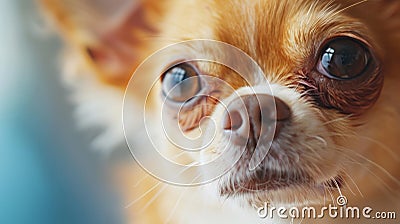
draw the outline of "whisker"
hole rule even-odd
[[[335,133],[335,132],[329,135],[330,136],[334,136],[347,137],[362,138],[378,145],[379,146],[388,153],[389,153],[391,157],[395,159],[396,161],[400,162],[400,156],[391,149],[388,146],[381,142],[372,138],[366,136],[360,135],[353,134],[355,135],[340,133]]]
[[[400,186],[399,182],[400,182],[399,180],[392,175],[385,169],[381,166],[375,162],[356,152],[350,149],[342,147],[337,147],[333,149],[340,150],[341,153],[344,153],[344,155],[348,160],[351,164],[355,164],[359,166],[360,168],[365,170],[369,173],[374,176],[375,179],[379,182],[378,187],[387,194],[391,194],[391,195],[395,194],[400,196],[400,192],[392,187],[390,187],[388,183],[387,183],[370,168],[374,167],[384,174],[397,185]],[[346,173],[347,175],[354,184],[359,192],[360,192],[361,196],[364,197],[362,193],[355,182],[351,176]],[[366,163],[370,165],[372,166],[366,166]],[[359,161],[360,158],[364,162]],[[358,159],[353,158],[355,157],[358,158]],[[344,171],[342,168],[342,172]]]
[[[381,183],[382,184],[377,184],[375,183],[382,191],[388,194],[393,194],[394,192],[394,191],[385,181],[372,171],[370,169],[366,168],[367,171],[375,177],[377,181]]]
[[[338,183],[337,184],[337,180],[334,178],[332,179],[335,185],[336,185],[336,189],[337,189],[340,195],[340,196],[344,196],[343,195]]]
[[[333,16],[337,15],[337,14],[341,13],[346,10],[361,4],[366,2],[369,0],[362,0],[360,1],[355,3],[339,10],[334,13]]]
[[[142,178],[138,180],[135,184],[134,186],[133,184],[133,188],[137,188],[143,181],[149,177],[151,176],[147,173],[145,173]]]
[[[323,186],[325,187],[323,187],[324,193],[323,197],[324,195],[324,200],[323,205],[326,206],[327,200],[326,196],[327,192],[327,187]]]
[[[164,223],[165,223],[165,224],[170,222],[177,208],[185,193],[187,192],[188,188],[187,186],[180,194],[180,195],[177,200],[169,215]],[[193,182],[198,179],[201,175],[201,174],[197,175],[191,182],[191,183],[195,183]]]
[[[162,182],[159,182],[153,186],[144,193],[139,197],[135,199],[135,200],[131,202],[127,205],[125,206],[125,210],[126,209],[130,207],[142,199],[146,196],[152,191],[159,186]]]
[[[356,156],[361,157],[359,158],[363,159],[377,168],[385,174],[398,185],[400,186],[400,180],[395,177],[391,174],[384,168],[380,165],[364,156],[359,153],[354,152],[350,151],[351,152]]]
[[[317,135],[313,135],[315,136],[309,136],[309,137],[317,139],[317,140],[322,142],[325,147],[329,146],[328,145],[327,141],[322,137]]]
[[[321,154],[317,152],[315,148],[310,146],[311,145],[301,143],[301,147],[302,145],[303,147],[308,149],[317,157],[315,158],[322,159],[323,159],[321,155],[319,155]]]
[[[356,188],[359,193],[361,197],[364,197],[361,191],[356,183],[352,177],[343,169],[342,171],[350,180]],[[349,188],[350,190],[353,194],[353,195],[357,195],[351,190],[350,186]],[[349,186],[347,183],[345,179],[343,180],[345,181],[347,186]]]
[[[324,126],[328,124],[330,124],[344,120],[346,120],[352,117],[354,115],[350,114],[343,117],[340,117],[336,119],[331,120],[323,123],[322,125]]]
[[[166,190],[169,185],[167,184],[165,184],[149,201],[144,205],[138,213],[139,214],[141,214],[154,202],[161,194],[162,193]]]
[[[159,182],[149,189],[139,197],[124,207],[127,208],[128,208],[142,199],[152,191],[159,186],[162,182],[160,180]],[[189,164],[188,164],[186,168],[181,171],[177,174],[178,176],[182,174],[186,171],[193,167],[193,165],[196,165],[200,163],[198,162],[194,162]],[[157,192],[156,196],[158,194]],[[197,177],[196,178],[197,180]]]
[[[331,198],[333,205],[336,206],[336,200],[335,200],[333,195],[330,189],[327,190],[327,191],[329,194]]]
[[[184,195],[187,191],[187,187],[185,190],[180,193],[180,195],[177,200],[169,215],[164,223],[165,223],[165,224],[170,222],[178,206]]]
[[[377,168],[385,174],[393,181],[398,185],[399,185],[399,181],[386,170],[382,167],[381,166],[357,153],[354,153],[353,156],[355,155],[366,161],[368,163],[372,165]],[[360,168],[364,169],[374,176],[374,177],[386,187],[385,190],[389,191],[393,191],[393,189],[380,177],[375,173],[368,167],[363,164],[356,161],[354,164],[360,165]],[[349,158],[349,159],[351,163],[353,158],[351,155],[343,154]]]

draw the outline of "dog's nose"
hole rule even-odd
[[[244,95],[235,99],[231,102],[229,104],[226,109],[223,120],[223,127],[225,131],[231,132],[235,135],[232,135],[234,142],[238,142],[239,138],[246,141],[249,137],[253,137],[258,140],[261,136],[272,135],[271,140],[278,135],[284,122],[290,118],[291,114],[289,106],[280,99],[267,94],[252,94],[250,95]],[[271,127],[276,124],[275,129],[271,128]]]

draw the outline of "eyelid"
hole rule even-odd
[[[328,43],[334,39],[339,38],[351,38],[360,41],[361,44],[363,44],[370,49],[371,49],[374,47],[370,44],[372,41],[362,35],[355,32],[344,32],[342,33],[338,33],[327,38],[323,41],[321,43],[319,46],[319,50],[323,50],[321,49]]]
[[[162,70],[160,79],[162,83],[164,78],[164,77],[167,71],[176,66],[180,64],[186,63],[193,67],[193,68],[197,73],[200,77],[201,76],[201,72],[200,71],[194,62],[197,62],[192,60],[179,59],[167,65],[164,70]]]

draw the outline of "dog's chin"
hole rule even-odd
[[[262,152],[255,152],[258,150],[248,146],[237,162],[221,181],[220,188],[220,194],[228,196],[238,194],[266,193],[276,191],[284,191],[296,188],[310,189],[311,188],[340,188],[343,184],[343,179],[339,171],[335,169],[331,170],[324,170],[324,174],[329,173],[328,177],[320,173],[310,169],[305,160],[298,158],[280,154],[279,151],[288,151],[274,143],[269,150],[264,160],[254,169],[250,168],[250,161],[253,156],[258,157],[262,156]],[[332,164],[332,167],[337,167],[337,164]],[[330,161],[324,161],[327,163]]]
[[[344,182],[343,176],[334,161],[320,161],[326,164],[331,163],[328,167],[332,169],[324,169],[322,173],[312,168],[312,162],[300,157],[299,159],[289,154],[281,154],[282,151],[290,152],[290,149],[286,148],[274,141],[265,159],[254,169],[250,169],[249,162],[252,157],[261,155],[255,149],[248,146],[234,166],[218,180],[216,186],[220,197],[234,199],[236,204],[249,207],[260,206],[267,202],[276,205],[294,205],[299,206],[313,204],[322,204],[326,199],[328,192],[334,192],[343,186]]]
[[[230,172],[220,179],[218,186],[218,191],[220,196],[226,198],[230,198],[241,201],[240,204],[250,206],[262,206],[265,202],[278,205],[283,205],[294,204],[300,206],[310,204],[320,204],[324,202],[327,191],[334,191],[343,186],[343,177],[339,174],[326,178],[323,177],[318,180],[308,173],[302,170],[276,170],[264,167],[260,167],[244,177],[243,172],[235,170]]]
[[[340,174],[334,177],[318,181],[314,180],[309,174],[301,171],[296,172],[292,170],[281,171],[266,169],[256,169],[254,174],[242,179],[235,177],[240,174],[233,172],[219,182],[218,189],[221,197],[231,198],[240,201],[240,204],[253,207],[256,206],[261,206],[266,202],[277,205],[297,205],[297,206],[313,204],[320,204],[324,202],[327,191],[334,191],[338,188],[341,188],[343,184],[343,180]]]

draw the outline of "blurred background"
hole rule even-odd
[[[61,43],[55,35],[41,31],[41,20],[34,0],[0,0],[1,46],[0,65],[0,223],[14,224],[25,223],[123,223],[121,212],[122,205],[115,190],[111,186],[107,185],[109,177],[107,171],[112,164],[112,160],[104,158],[89,147],[92,134],[76,128],[73,116],[73,105],[69,103],[67,90],[62,86],[59,71],[58,60],[60,53]]]

